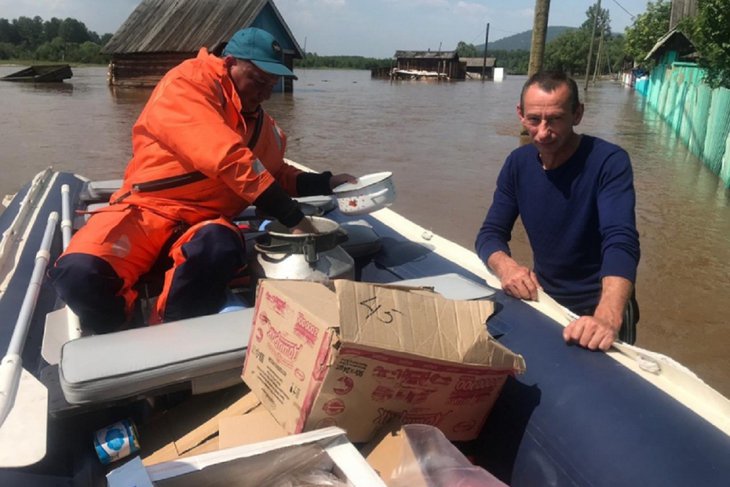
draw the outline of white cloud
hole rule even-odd
[[[518,9],[514,11],[513,12],[514,17],[528,19],[532,19],[534,16],[534,9],[530,8],[521,8],[523,9]]]
[[[460,1],[456,3],[455,10],[458,14],[481,18],[486,16],[489,10],[486,6],[479,3]]]

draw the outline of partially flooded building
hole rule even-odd
[[[411,51],[397,50],[394,56],[395,60],[395,66],[392,71],[392,76],[396,78],[414,79],[418,79],[431,77],[436,78],[443,78],[453,80],[461,80],[465,79],[465,68],[459,59],[458,53],[454,51]]]
[[[291,69],[294,59],[303,59],[304,53],[272,0],[143,0],[131,14],[102,50],[111,56],[109,68],[109,83],[114,86],[154,86],[167,71],[184,60],[196,56],[200,48],[204,47],[213,52],[220,52],[227,41],[239,28],[256,27],[266,30],[276,37],[282,47],[285,64]],[[293,80],[281,78],[278,91],[293,91]]]
[[[496,58],[487,56],[486,61],[484,57],[462,57],[460,62],[464,63],[464,67],[466,72],[466,79],[494,79],[494,75],[496,64]]]

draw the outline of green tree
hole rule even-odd
[[[307,53],[304,59],[295,61],[294,65],[297,67],[308,68],[324,68],[347,69],[370,69],[378,67],[389,67],[393,64],[391,59],[384,59],[368,58],[360,56],[320,56],[316,53]]]
[[[50,21],[46,21],[43,25],[44,33],[44,37],[47,42],[51,42],[55,38],[60,36],[60,28],[62,21],[54,16]]]
[[[83,23],[73,18],[59,19],[54,17],[48,22],[37,16],[32,19],[28,17],[20,17],[11,21],[0,17],[0,59],[13,59],[75,62],[92,63],[108,63],[108,56],[101,54],[101,47],[107,43],[113,35],[107,33],[100,37],[96,32],[89,31]]]
[[[480,55],[476,47],[472,44],[468,44],[460,40],[457,45],[456,51],[459,57],[479,57]]]
[[[627,28],[625,36],[625,51],[629,60],[632,60],[635,65],[649,67],[650,63],[645,62],[644,59],[654,46],[659,39],[668,32],[671,12],[671,2],[666,2],[663,0],[657,0],[657,2],[649,2],[645,13],[638,16],[633,25]]]
[[[528,70],[529,60],[529,51],[525,50],[489,50],[489,55],[496,58],[496,66],[505,68],[506,73],[519,75],[526,74]]]
[[[601,56],[605,59],[605,66],[610,66],[610,71],[613,73],[618,73],[631,68],[631,64],[626,65],[625,52],[625,38],[623,35],[613,34],[604,45],[606,54]]]
[[[80,44],[91,40],[89,33],[85,25],[77,20],[70,18],[66,18],[60,23],[58,35],[68,42]]]
[[[14,44],[19,44],[22,40],[19,35],[16,26],[8,21],[7,19],[1,18],[0,21],[0,42]]]
[[[16,57],[16,48],[14,44],[6,42],[0,42],[0,59],[6,60],[8,59],[12,59]]]
[[[705,69],[705,81],[712,88],[724,87],[730,89],[730,28],[730,17],[727,0],[704,0],[698,3],[698,13],[695,19],[689,19],[681,25],[682,30],[688,33],[699,54],[699,65]]]
[[[610,28],[610,14],[608,10],[601,8],[597,15],[598,17],[596,30],[596,34],[598,37],[603,30],[604,36],[608,37],[611,33]],[[586,12],[587,18],[581,26],[580,29],[584,30],[589,33],[592,32],[594,21],[594,15],[596,15],[597,5],[594,4],[589,7]]]
[[[79,47],[78,52],[78,57],[77,61],[84,63],[98,63],[103,62],[103,58],[100,55],[101,46],[91,41],[83,42]]]
[[[12,21],[20,39],[20,43],[29,49],[33,50],[45,41],[43,31],[43,22],[41,17],[37,16],[32,19],[28,17],[20,17]]]
[[[597,22],[590,69],[593,70],[596,62],[601,35],[603,39],[598,65],[600,74],[605,74],[609,72],[609,65],[605,60],[617,61],[621,64],[623,56],[617,53],[613,43],[614,37],[611,33],[609,11],[602,8],[598,10],[596,5],[592,5],[586,11],[586,19],[579,28],[566,31],[547,44],[545,54],[544,69],[559,70],[574,75],[586,73],[586,64],[591,42],[591,36],[593,32],[594,21]]]
[[[586,72],[586,62],[587,58],[591,32],[582,28],[565,32],[546,45],[544,68],[550,70],[556,70],[563,71],[570,74],[582,74]]]
[[[66,61],[66,53],[67,43],[60,37],[56,37],[51,42],[47,42],[38,47],[35,51],[35,59],[46,61]]]

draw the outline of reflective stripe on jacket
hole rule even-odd
[[[264,113],[265,118],[258,141],[253,152],[246,146],[255,126],[255,119],[245,120],[241,113],[242,104],[222,59],[208,53],[204,47],[194,59],[187,60],[168,72],[157,85],[133,128],[133,156],[126,170],[122,188],[111,197],[112,202],[132,189],[132,185],[198,171],[206,175],[207,179],[179,187],[157,191],[131,194],[124,198],[124,203],[152,209],[173,219],[192,224],[221,216],[232,218],[250,204],[276,180],[291,196],[296,196],[296,178],[301,171],[283,162],[286,145],[286,137],[271,117]]]

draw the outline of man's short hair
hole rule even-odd
[[[522,89],[520,97],[520,107],[524,112],[524,97],[526,92],[530,86],[536,85],[544,91],[549,93],[554,91],[562,85],[568,86],[570,94],[571,109],[574,114],[580,105],[577,83],[565,73],[560,71],[541,71],[534,74],[527,80]]]

